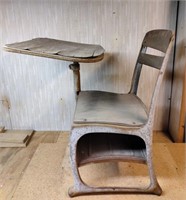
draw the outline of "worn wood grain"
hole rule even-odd
[[[154,131],[153,134],[153,143],[172,143],[172,141],[170,137],[170,134],[166,132]]]
[[[46,142],[56,142],[56,135],[60,134],[59,135],[57,142],[59,144],[58,147],[63,147],[60,152],[60,159],[57,161],[61,161],[65,152],[65,149],[68,143],[69,137],[69,132],[61,132],[61,134],[58,132],[36,132],[33,137],[32,141],[26,149],[14,148],[0,148],[0,181],[1,185],[0,192],[0,198],[3,200],[10,200],[15,192],[17,187],[22,179],[29,164],[39,144],[45,141]],[[50,193],[53,191],[53,185],[57,185],[56,184],[56,179],[51,179],[52,182],[46,182],[50,180],[46,176],[51,172],[51,168],[49,167],[47,173],[44,174],[43,172],[45,168],[48,164],[48,160],[46,159],[43,160],[43,153],[45,152],[46,157],[51,156],[47,159],[55,159],[55,153],[52,154],[53,150],[50,143],[46,146],[39,149],[41,150],[36,154],[37,158],[42,158],[40,160],[35,162],[37,167],[35,171],[32,170],[32,178],[28,180],[30,186],[29,189],[30,192],[27,195],[27,200],[33,194],[33,198],[39,197],[37,198],[41,199],[45,192],[49,191],[49,195],[52,194],[52,199],[56,199],[58,194],[54,193]],[[179,152],[178,155],[183,155],[180,147],[177,148],[172,146],[168,149],[173,153],[175,160],[176,158],[176,163],[182,163],[183,159],[179,159],[181,158],[175,155]],[[157,132],[155,142],[167,142],[166,137],[162,135],[165,134]],[[64,168],[59,168],[65,171],[67,165],[63,165]],[[42,178],[45,178],[43,182],[42,179],[38,179],[41,175],[42,172]],[[65,194],[64,188],[63,190],[58,190]],[[66,181],[62,177],[62,182]],[[50,153],[46,153],[46,151],[50,151]],[[58,164],[55,161],[54,165]],[[13,165],[14,161],[15,163],[14,168]],[[68,168],[68,175],[70,172]],[[26,191],[28,188],[28,184],[26,188]],[[43,187],[45,185],[50,187]],[[49,141],[49,135],[51,136]],[[59,174],[56,176],[60,177]],[[55,182],[52,186],[53,181]],[[31,194],[32,190],[34,193]],[[49,150],[51,146],[51,151]],[[106,173],[109,171],[107,169]],[[116,165],[112,165],[113,167]],[[35,190],[34,188],[38,188]]]
[[[182,98],[181,103],[180,116],[179,127],[177,135],[178,133],[178,141],[182,142],[186,142],[186,133],[185,135],[186,131],[186,63],[185,66],[185,71],[183,81]],[[185,136],[185,140],[184,138]]]
[[[163,57],[152,55],[148,54],[144,54],[142,53],[140,54],[138,60],[139,58],[139,63],[142,64],[154,67],[155,68],[160,69],[161,66],[163,61]]]
[[[27,136],[29,135],[25,134],[15,134],[3,133],[5,134],[1,134],[0,137],[0,142],[12,142],[19,143],[23,143],[27,140]]]
[[[45,132],[36,132],[33,136],[33,137],[29,144],[26,148],[0,148],[0,195],[0,199],[4,200],[8,200],[12,199],[12,197],[22,177],[23,173],[24,173],[40,143],[46,141],[47,139],[47,143],[50,142],[55,142],[56,140],[56,132],[51,132],[46,134]],[[48,135],[51,135],[50,139],[49,139]]]
[[[182,108],[181,109],[182,103],[182,99],[184,84],[184,79],[186,64],[186,19],[185,21],[186,15],[186,3],[185,1],[181,1],[179,7],[178,25],[177,38],[176,50],[175,65],[174,70],[173,85],[171,101],[171,109],[170,116],[169,131],[172,137],[175,142],[183,142],[184,136],[183,138],[184,133],[184,129],[183,128],[180,130],[179,128],[180,124],[180,120],[182,120],[182,125],[183,127],[184,122],[184,119],[181,119],[180,116]],[[183,115],[186,115],[184,112]],[[186,112],[186,111],[182,111],[185,112]]]
[[[6,132],[4,133],[9,134],[27,134],[29,137],[33,135],[34,131],[32,130],[11,130],[9,129],[4,131]]]
[[[78,43],[66,41],[58,40],[47,38],[37,38],[27,41],[10,44],[6,44],[4,48],[4,50],[11,52],[22,54],[26,54],[35,56],[51,58],[61,60],[76,62],[82,62],[86,63],[97,62],[103,59],[104,55],[104,48],[99,45],[88,44]]]
[[[169,32],[168,32],[164,31],[166,32],[156,33],[154,35],[150,34],[146,36],[145,40],[143,41],[143,45],[146,47],[150,47],[156,49],[165,53],[167,49],[167,47],[170,41],[169,38],[171,37],[171,33]],[[162,38],[160,39],[156,40],[158,39],[156,38]]]
[[[31,139],[33,134],[34,134],[34,131],[32,130],[7,130],[2,134],[0,136],[0,147],[26,147]]]
[[[71,199],[67,193],[69,185],[73,182],[71,173],[69,170],[70,165],[69,160],[68,150],[66,151],[61,169],[61,163],[62,159],[59,159],[60,154],[58,153],[61,149],[60,145],[53,146],[53,148],[49,145],[42,145],[38,150],[27,169],[14,195],[13,200],[20,200],[25,199],[31,200],[38,199],[42,200],[47,198],[51,199],[65,199],[63,200]],[[180,200],[184,200],[185,196],[185,184],[184,184],[186,176],[185,171],[185,164],[184,160],[185,144],[156,144],[154,147],[154,162],[156,166],[161,166],[157,168],[157,173],[165,192],[161,197],[162,200],[166,200],[179,198]],[[80,172],[83,176],[84,179],[93,185],[102,185],[108,183],[121,185],[122,184],[126,185],[131,184],[135,185],[139,184],[143,185],[146,183],[144,178],[146,175],[144,166],[140,165],[136,167],[134,165],[126,163],[114,163],[110,164],[99,164],[81,167]],[[125,199],[130,200],[139,200],[143,199],[146,200],[150,199],[155,200],[158,198],[152,195],[126,195],[99,195],[76,197],[76,199],[86,200],[87,198],[91,200],[99,199],[100,200],[105,199],[112,200],[110,199],[123,200]],[[131,173],[136,175],[136,182],[133,182],[130,178]],[[126,179],[120,175],[128,175]],[[139,171],[142,172],[143,176],[139,176]],[[47,165],[48,161],[50,163],[50,169]],[[43,178],[40,179],[36,178],[39,176]],[[166,159],[163,158],[166,153]],[[52,156],[56,154],[56,157]],[[44,157],[46,159],[40,159]],[[51,186],[55,185],[55,187]]]
[[[148,114],[144,104],[140,100],[139,98],[132,94],[118,94],[105,92],[95,91],[88,91],[86,92],[82,92],[79,94],[76,109],[74,120],[74,125],[80,123],[95,123],[110,124],[130,126],[139,126],[143,125],[147,122]]]
[[[44,138],[41,142],[42,143],[56,143],[57,142],[60,135],[60,131],[50,132],[52,131],[45,131],[44,133],[45,137]]]

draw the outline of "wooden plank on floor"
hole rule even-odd
[[[6,130],[5,133],[8,134],[25,134],[29,136],[32,136],[34,132],[33,130]]]
[[[0,143],[4,143],[2,142],[9,143],[7,142],[14,143],[24,143],[27,139],[28,135],[26,134],[24,134],[20,133],[22,134],[17,134],[3,133],[4,134],[0,134]]]
[[[72,199],[68,195],[68,188],[73,184],[73,180],[69,160],[69,149],[67,148],[62,164],[62,159],[64,152],[63,144],[59,143],[54,144],[41,144],[29,165],[12,199],[13,200],[33,200],[38,199],[43,200],[47,199],[64,200],[68,200]],[[178,169],[185,169],[186,165],[183,155],[177,154],[176,152],[172,154],[171,149],[175,149],[180,153],[185,154],[186,150],[186,146],[183,144],[177,147],[177,144],[170,143],[172,144],[154,144],[154,160],[157,176],[160,184],[163,189],[163,193],[160,198],[163,200],[177,199],[184,200],[186,195],[186,188],[184,183],[186,179],[186,170],[180,170],[178,174]],[[125,174],[125,181],[128,181],[133,184],[136,182],[131,182],[132,175],[141,173],[140,180],[142,182],[146,181],[146,173],[143,168],[143,164],[135,168],[133,164],[128,165],[128,169],[125,165],[123,169],[123,164],[119,165],[114,163],[110,164],[106,164],[92,165],[81,167],[81,172],[88,181],[95,184],[112,183],[118,181],[118,184],[123,184],[123,179],[121,175]],[[86,196],[76,197],[77,200],[100,200],[104,199],[111,200],[150,200],[157,200],[157,196],[154,195],[125,194],[121,195],[106,195]],[[180,157],[180,162],[176,162],[177,158]]]
[[[186,121],[186,64],[185,62],[185,66],[184,75],[183,82],[182,97],[180,112],[179,128],[178,130],[177,137],[177,142],[184,142],[184,130],[186,129],[185,125]]]
[[[46,135],[45,132],[41,131],[39,132],[35,132],[27,148],[0,148],[0,199],[3,200],[8,200],[12,199],[12,197],[21,179],[23,174],[26,169],[36,150],[38,146],[41,142],[45,140]]]
[[[0,147],[26,147],[31,139],[34,132],[33,130],[7,130],[2,134],[0,134]]]

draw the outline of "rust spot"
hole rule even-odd
[[[9,109],[10,109],[10,102],[8,98],[7,97],[3,97],[1,101],[2,101],[2,105]]]

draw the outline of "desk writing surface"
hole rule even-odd
[[[72,42],[53,39],[47,38],[36,38],[31,40],[10,44],[6,44],[4,48],[5,50],[10,52],[24,54],[43,57],[76,62],[82,62],[86,63],[97,62],[103,59],[104,54],[104,50],[102,46],[93,44],[88,44]]]

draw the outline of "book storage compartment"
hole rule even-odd
[[[77,162],[79,166],[81,166],[92,162],[97,163],[95,162],[117,161],[122,161],[122,160],[135,162],[146,163],[146,150],[145,143],[140,137],[132,135],[119,134],[105,133],[90,133],[92,134],[87,134],[81,137],[78,142],[77,147]]]

